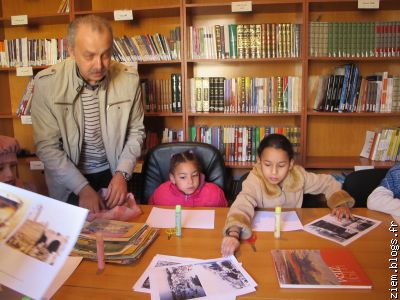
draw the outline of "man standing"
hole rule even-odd
[[[137,160],[140,155],[141,147],[144,138],[143,111],[140,95],[139,77],[136,70],[111,60],[113,40],[112,28],[106,20],[96,16],[90,15],[74,20],[70,25],[68,32],[68,46],[70,57],[62,62],[39,72],[35,78],[35,85],[32,103],[32,121],[34,132],[34,138],[38,156],[45,166],[46,180],[51,197],[87,208],[92,212],[98,212],[102,205],[102,201],[96,191],[103,187],[108,188],[106,207],[111,208],[124,203],[127,193],[127,182],[130,178]]]

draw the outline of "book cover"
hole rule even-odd
[[[349,288],[369,289],[372,288],[372,282],[357,261],[349,249],[336,249],[331,249],[311,250],[305,249],[287,250],[275,249],[271,250],[275,268],[279,283],[281,288]]]
[[[104,241],[129,241],[134,235],[140,231],[145,224],[139,223],[134,223],[112,220],[100,219],[96,219],[91,222],[86,222],[81,232],[80,237],[88,239],[96,239],[95,233],[100,231],[103,233]]]

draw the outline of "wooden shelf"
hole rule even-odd
[[[307,157],[304,166],[309,169],[352,169],[356,166],[372,166],[375,168],[389,168],[396,163],[392,161],[380,162],[382,161],[373,161],[365,158],[359,157],[348,157],[332,156],[330,157]]]
[[[0,119],[12,119],[15,117],[11,114],[1,114],[0,117]]]
[[[150,117],[155,117],[159,116],[168,117],[182,117],[183,115],[183,113],[179,113],[165,112],[145,112],[144,115]]]
[[[188,113],[188,116],[193,117],[245,117],[286,117],[301,116],[301,113],[228,113],[216,112],[212,112],[206,113],[208,112],[200,113],[201,112],[195,113],[192,112]]]
[[[399,116],[400,118],[400,112],[341,112],[343,113],[335,112],[326,112],[308,111],[307,114],[309,116],[314,116],[335,117],[340,117],[338,118],[347,117],[351,117],[349,118],[358,117],[378,117],[376,118],[383,117],[392,117]]]
[[[180,5],[160,5],[158,6],[145,7],[137,8],[122,8],[125,9],[132,10],[134,22],[137,17],[141,18],[146,17],[150,17],[155,18],[179,16],[180,14]],[[83,15],[94,14],[100,16],[109,20],[114,20],[114,10],[92,10],[88,11],[76,11],[75,14],[78,17]],[[128,22],[133,22],[131,21],[125,21]]]
[[[0,26],[7,27],[19,27],[23,26],[28,27],[36,26],[40,25],[67,24],[69,23],[69,14],[68,14],[62,13],[64,14],[42,14],[28,15],[28,24],[26,25],[11,25],[11,16],[9,17],[0,18]]]
[[[0,67],[0,72],[16,72],[17,67]],[[43,66],[31,66],[33,70],[42,70],[47,68],[51,66],[45,65]]]
[[[287,12],[293,12],[301,10],[303,0],[284,0],[280,1],[270,0],[265,1],[252,1],[252,13],[264,13]],[[185,4],[185,7],[189,14],[194,15],[206,15],[235,14],[243,14],[241,13],[232,12],[231,7],[231,1],[224,2],[220,2],[204,3],[202,0],[202,3]]]
[[[138,65],[156,65],[161,64],[165,65],[172,64],[180,64],[181,62],[181,60],[162,60],[158,61],[137,61]]]
[[[261,62],[266,63],[264,62],[277,63],[288,62],[286,63],[295,62],[302,62],[302,58],[272,58],[242,59],[232,59],[228,58],[230,59],[187,59],[186,61],[189,63],[236,63],[240,64],[248,62],[257,62],[255,63]]]
[[[387,62],[396,61],[396,62],[400,61],[400,56],[393,56],[389,57],[311,57],[307,58],[311,61],[314,61],[319,62],[317,61],[326,62],[336,62],[334,63],[341,62],[376,62],[389,61]]]

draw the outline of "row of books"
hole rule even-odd
[[[377,161],[400,161],[400,128],[382,128],[382,129],[374,131],[367,130],[364,145],[360,155],[362,157]]]
[[[270,23],[264,24],[235,24],[193,27],[195,26],[189,26],[189,54],[192,59],[235,59],[266,58],[289,57],[299,57],[301,48],[300,43],[300,24],[284,23]]]
[[[189,137],[190,141],[201,142],[211,144],[221,151],[225,161],[230,162],[255,162],[257,149],[261,140],[266,136],[273,133],[277,133],[285,135],[292,143],[295,153],[299,153],[300,141],[300,128],[296,126],[226,126],[210,127],[203,125],[198,126],[191,126],[189,130]]]
[[[182,104],[181,81],[181,74],[171,74],[171,79],[159,80],[141,79],[141,91],[142,101],[146,112],[182,112]]]
[[[373,74],[366,76],[361,76],[358,67],[352,64],[347,64],[336,68],[333,74],[320,76],[318,78],[317,90],[315,99],[313,109],[318,111],[339,112],[396,112],[400,111],[400,81],[398,76],[389,75],[386,71],[381,73]]]
[[[115,37],[113,42],[114,44],[112,54],[113,59],[117,61],[124,62],[149,61],[174,60],[178,60],[181,58],[181,54],[180,47],[181,49],[180,36],[180,27],[170,30],[170,38],[165,37],[164,35],[157,33],[153,35],[149,34],[143,35],[136,35],[132,37],[122,36],[124,37]]]
[[[400,55],[400,21],[394,21],[390,22],[310,22],[309,27],[309,55],[312,57],[326,56],[333,57],[391,57]]]
[[[288,112],[299,112],[301,105],[301,82],[300,77],[294,76],[272,76],[264,78],[240,77],[235,78],[213,77],[197,77],[189,79],[189,89],[190,93],[189,110],[192,112],[215,112],[238,113],[257,113]]]
[[[25,37],[16,39],[0,41],[0,67],[16,67],[39,66],[44,66],[56,64],[69,56],[67,45],[67,40],[62,38],[40,39],[29,39]]]

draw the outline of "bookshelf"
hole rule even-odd
[[[362,76],[386,71],[393,75],[399,76],[398,70],[400,62],[400,56],[384,57],[333,57],[321,56],[313,57],[307,54],[307,70],[308,84],[304,87],[307,98],[307,109],[304,114],[305,132],[305,145],[306,151],[303,158],[305,167],[317,169],[326,168],[330,169],[351,168],[355,165],[372,165],[377,168],[389,168],[394,162],[373,161],[358,157],[363,145],[366,130],[388,127],[396,127],[400,125],[398,112],[387,113],[359,112],[340,113],[334,112],[317,112],[312,110],[315,97],[314,80],[317,76],[330,74],[335,67],[349,63],[355,64],[359,69]],[[380,1],[380,10],[361,10],[357,8],[357,1],[342,0],[332,1],[320,1],[308,0],[307,5],[307,14],[308,22],[340,22],[344,23],[355,22],[382,22],[399,21],[400,5],[399,1],[385,0]],[[308,42],[310,31],[306,32],[306,39]]]
[[[180,73],[182,77],[182,112],[145,112],[145,125],[147,129],[161,133],[164,128],[182,129],[186,140],[190,139],[190,127],[195,126],[295,126],[300,128],[299,153],[296,157],[298,162],[311,169],[349,169],[356,165],[373,165],[377,167],[390,167],[394,162],[378,162],[362,159],[358,156],[364,143],[365,131],[388,126],[400,126],[400,113],[353,113],[317,112],[312,110],[316,91],[314,87],[318,76],[329,74],[335,67],[347,63],[353,63],[357,65],[362,75],[386,71],[399,76],[400,57],[344,57],[310,56],[309,51],[309,22],[341,22],[400,21],[400,2],[396,0],[380,0],[380,10],[357,10],[357,0],[252,0],[252,11],[245,13],[231,13],[231,1],[221,0],[158,0],[140,1],[118,0],[70,0],[70,13],[56,14],[60,1],[0,0],[0,39],[65,37],[68,23],[75,18],[88,14],[96,14],[110,20],[116,37],[158,33],[168,36],[171,29],[181,26],[181,59],[171,61],[150,61],[138,62],[139,76],[153,80],[168,80],[172,73]],[[262,77],[295,76],[300,78],[299,111],[290,112],[248,113],[196,112],[189,109],[191,93],[189,79],[199,77],[218,77],[235,78],[246,77]],[[217,59],[195,58],[191,55],[189,42],[190,28],[234,24],[260,24],[265,23],[300,24],[299,56],[293,57],[246,58],[242,59],[234,58]],[[35,152],[32,136],[32,126],[22,124],[15,114],[29,77],[16,77],[16,69],[1,67],[0,72],[0,86],[2,93],[0,100],[0,134],[15,136],[23,148]],[[133,21],[114,21],[114,10],[132,10]],[[28,14],[28,25],[11,26],[11,16]],[[251,168],[252,162],[226,162],[227,168],[243,170]],[[27,179],[43,180],[43,176],[24,170]],[[46,66],[37,66],[32,68],[34,74]],[[22,160],[23,165],[29,160]]]

